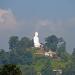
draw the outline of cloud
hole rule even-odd
[[[72,18],[68,20],[66,24],[67,26],[65,27],[69,26],[67,27],[71,28],[75,27],[75,18]]]
[[[43,26],[48,26],[49,25],[49,21],[47,20],[39,20],[38,23],[38,25]]]
[[[55,33],[59,33],[62,32],[62,33],[66,32],[66,31],[71,29],[74,28],[75,28],[75,18],[71,18],[64,21],[65,20],[58,20],[60,19],[56,20],[37,20],[36,24],[35,24],[37,28],[38,26],[40,31],[42,28],[46,28],[51,32]]]
[[[64,32],[64,24],[62,20],[55,20],[57,21],[53,20],[47,20],[49,19],[45,20],[47,19],[44,20],[40,19],[42,20],[37,20],[35,24],[36,28],[36,30],[40,31],[44,32],[45,30],[47,34],[48,32],[56,34],[56,33],[60,33],[60,34]],[[43,28],[43,31],[42,30]]]
[[[75,35],[74,36],[75,28],[75,18],[71,18],[66,20],[65,21],[61,19],[62,20],[57,19],[57,20],[41,19],[24,20],[20,19],[22,20],[18,19],[17,21],[16,16],[13,12],[14,11],[7,9],[9,10],[1,9],[0,10],[0,41],[3,43],[0,43],[0,48],[4,48],[7,49],[8,45],[8,41],[10,36],[17,35],[21,36],[19,37],[24,36],[28,36],[32,37],[34,32],[37,31],[39,32],[39,35],[41,35],[40,38],[41,40],[45,38],[42,38],[48,36],[52,34],[56,34],[58,36],[64,37],[67,41],[69,43],[68,47],[69,47],[73,48],[75,43],[74,41]]]
[[[65,31],[66,31],[74,27],[75,27],[75,18],[72,18],[65,21],[61,20],[56,20],[42,19],[32,20],[32,22],[30,21],[22,20],[18,20],[16,19],[16,15],[11,11],[13,10],[6,9],[8,10],[4,9],[0,9],[0,31],[3,30],[8,30],[16,32],[19,32],[24,31],[22,32],[26,31],[27,33],[30,32],[31,34],[31,31],[37,31],[44,32],[42,31],[46,32],[44,31],[48,32],[46,31],[56,34],[60,33],[58,34],[60,35],[61,33],[61,35],[65,33]],[[30,28],[30,30],[29,31],[26,29]]]
[[[16,26],[16,21],[17,23],[16,18],[11,10],[7,9],[9,10],[1,9],[0,10],[0,29],[6,30],[4,29],[10,29],[10,30],[15,28]]]

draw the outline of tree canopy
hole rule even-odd
[[[32,39],[31,39],[27,37],[22,37],[20,40],[18,36],[11,36],[9,39],[9,51],[7,52],[6,53],[4,49],[0,49],[0,64],[5,66],[1,67],[0,65],[0,74],[5,75],[14,75],[15,72],[15,75],[21,75],[21,71],[22,73],[22,75],[36,75],[40,74],[44,75],[48,74],[46,75],[54,75],[53,72],[54,74],[53,70],[62,69],[63,73],[63,75],[68,75],[70,72],[70,75],[73,73],[71,72],[75,72],[75,48],[73,50],[72,54],[69,54],[66,49],[66,41],[62,38],[64,37],[59,37],[59,39],[56,35],[52,35],[45,38],[45,43],[43,43],[48,50],[50,50],[55,51],[58,57],[58,59],[52,59],[49,57],[47,57],[39,55],[36,55],[33,53],[37,52],[37,49],[33,47],[33,43]],[[17,65],[21,67],[19,69],[17,66]],[[73,75],[75,75],[74,73]]]

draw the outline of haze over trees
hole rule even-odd
[[[63,75],[75,75],[75,47],[73,50],[72,54],[69,54],[66,49],[66,42],[62,37],[58,38],[56,35],[52,35],[45,38],[45,43],[43,43],[46,48],[45,49],[49,50],[47,51],[52,50],[54,52],[56,52],[59,58],[60,59],[52,59],[48,57],[37,55],[34,54],[35,51],[36,53],[36,48],[33,48],[33,40],[27,37],[22,37],[20,40],[18,36],[11,36],[9,39],[9,51],[7,52],[4,51],[6,50],[0,49],[0,65],[1,63],[0,69],[0,73],[2,73],[2,75],[5,75],[3,74],[5,70],[5,73],[8,75],[13,75],[13,73],[12,74],[7,74],[7,72],[11,67],[12,71],[13,72],[15,67],[17,72],[18,70],[19,74],[14,74],[16,75],[40,75],[38,74],[47,75],[45,74],[50,75],[55,75],[55,72],[52,71],[55,70],[62,69],[63,73]],[[19,66],[19,68],[16,67]],[[9,71],[10,73],[11,71],[11,70]],[[22,71],[22,74],[21,73]]]

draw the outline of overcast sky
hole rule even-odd
[[[33,33],[36,31],[40,32],[39,33],[39,35],[40,41],[44,40],[45,37],[53,34],[57,35],[59,37],[63,37],[67,43],[67,50],[71,52],[72,50],[75,46],[75,0],[0,0],[0,48],[2,48],[6,50],[8,50],[8,41],[10,36],[16,35],[20,37],[27,36],[31,38],[33,37]]]

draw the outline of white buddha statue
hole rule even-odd
[[[40,48],[40,44],[38,34],[38,32],[35,32],[34,39],[33,37],[34,47]]]

